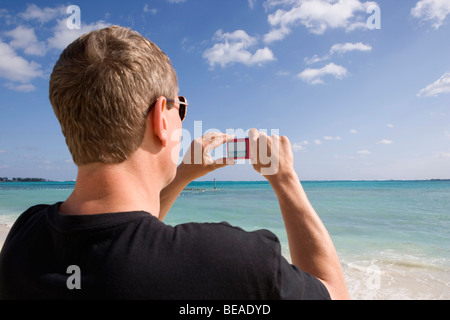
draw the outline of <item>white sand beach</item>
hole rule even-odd
[[[5,240],[10,229],[11,228],[4,225],[0,225],[0,251],[2,247]]]

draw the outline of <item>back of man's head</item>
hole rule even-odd
[[[146,124],[145,113],[150,104],[160,96],[171,97],[178,92],[176,74],[168,57],[153,43],[136,32],[119,26],[111,27],[91,32],[82,36],[69,45],[62,53],[53,70],[50,80],[49,97],[55,113],[60,123],[74,162],[79,165],[97,162],[112,164],[123,162],[139,147],[142,142]]]

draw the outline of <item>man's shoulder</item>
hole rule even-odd
[[[35,205],[30,207],[21,214],[19,216],[14,223],[11,228],[5,241],[4,247],[6,247],[6,244],[10,242],[12,238],[13,238],[18,234],[26,234],[30,228],[34,225],[41,222],[43,217],[48,209],[51,205],[44,204]]]
[[[12,234],[19,230],[26,224],[30,223],[31,219],[32,220],[40,219],[42,216],[52,205],[44,204],[39,204],[30,207],[21,214],[19,216],[12,226],[10,233]]]
[[[47,210],[52,206],[58,205],[56,204],[51,205],[47,204],[38,204],[32,206],[27,209],[19,216],[18,221],[19,221],[22,219],[26,219],[35,214],[39,212],[41,212]]]

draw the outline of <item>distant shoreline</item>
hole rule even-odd
[[[0,177],[0,182],[51,182],[53,181],[41,178],[28,178],[14,177],[10,179],[6,177]]]

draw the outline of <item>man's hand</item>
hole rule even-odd
[[[234,136],[221,133],[208,133],[202,137],[193,140],[189,149],[186,153],[181,164],[179,166],[176,173],[181,175],[190,182],[199,178],[217,169],[225,166],[234,164],[234,161],[225,157],[215,160],[212,159],[210,152],[214,149],[225,143],[233,140]]]
[[[252,156],[251,162],[255,170],[264,176],[269,182],[280,179],[284,179],[288,175],[295,174],[293,163],[293,155],[290,142],[288,138],[284,136],[279,136],[275,135],[269,136],[263,132],[259,132],[255,129],[251,129],[249,132],[250,152]]]
[[[234,136],[221,133],[208,133],[202,137],[193,140],[189,149],[183,159],[182,163],[178,166],[176,175],[173,181],[160,192],[160,212],[158,218],[162,221],[165,217],[178,196],[182,191],[190,182],[203,176],[217,169],[234,163],[233,159],[222,158],[215,160],[212,159],[210,152],[224,143],[233,140]]]

